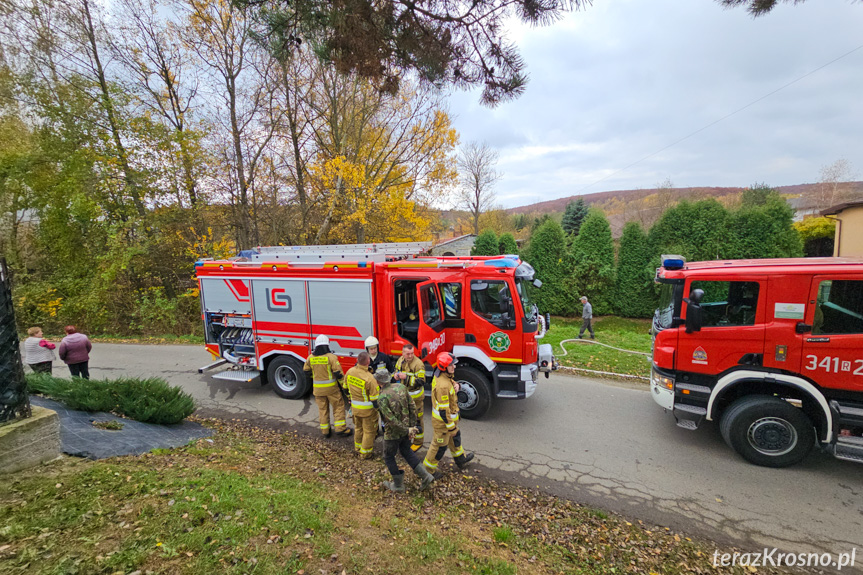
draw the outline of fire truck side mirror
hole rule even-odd
[[[425,358],[428,354],[428,348],[424,347],[421,350],[421,358]]]
[[[703,323],[703,311],[700,304],[704,294],[703,290],[699,289],[695,289],[690,292],[690,298],[683,298],[687,305],[685,324],[686,333],[691,333],[700,331]]]

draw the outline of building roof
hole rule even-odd
[[[449,239],[436,244],[429,249],[437,248],[462,239],[470,237],[476,237],[476,234],[466,234],[461,236],[460,236]]]
[[[863,206],[863,199],[859,199],[857,200],[841,203],[821,211],[821,215],[836,215],[845,210],[849,208],[854,207]]]

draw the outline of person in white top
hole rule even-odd
[[[41,327],[31,327],[28,331],[29,336],[25,341],[24,349],[26,361],[30,368],[36,373],[44,373],[51,374],[53,365],[55,344],[54,344],[43,338],[43,333]]]

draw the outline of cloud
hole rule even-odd
[[[797,6],[783,4],[767,16],[752,20],[744,10],[724,10],[714,1],[623,0],[601,3],[569,15],[551,27],[531,28],[513,22],[511,37],[519,43],[531,80],[523,97],[490,110],[479,105],[477,93],[454,93],[450,105],[463,141],[485,140],[501,152],[499,167],[504,174],[497,188],[499,202],[508,207],[575,194],[630,188],[648,188],[669,177],[676,186],[742,186],[757,182],[780,185],[817,181],[820,167],[846,157],[859,171],[863,166],[863,147],[859,143],[863,127],[863,48],[661,152],[660,150],[819,67],[861,44],[859,30],[863,28],[863,5],[835,0],[813,0]]]

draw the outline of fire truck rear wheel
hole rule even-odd
[[[470,367],[456,367],[455,378],[460,384],[460,389],[457,395],[461,417],[468,419],[477,419],[481,417],[488,411],[492,399],[490,386],[486,377],[477,369]]]
[[[308,379],[302,369],[302,365],[297,359],[287,356],[280,356],[271,360],[267,368],[267,379],[271,384],[275,393],[281,397],[289,399],[298,399],[304,397],[307,393],[309,389],[309,384]]]
[[[812,448],[815,442],[815,432],[812,422],[802,410],[781,399],[771,396],[758,395],[744,397],[734,402],[724,413],[720,422],[720,431],[727,444],[749,462],[761,466],[779,468],[793,465],[802,461]]]

